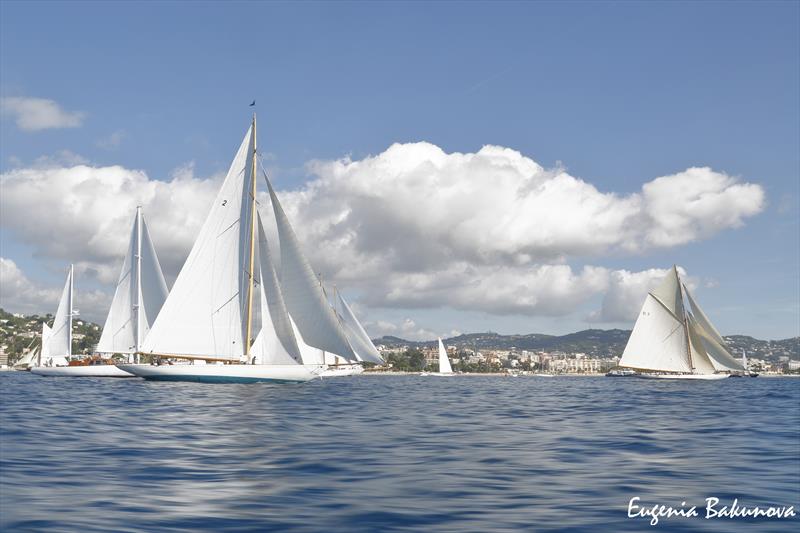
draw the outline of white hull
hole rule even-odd
[[[715,380],[724,379],[730,377],[728,374],[653,374],[641,373],[636,375],[636,377],[644,379],[658,379],[681,380]]]
[[[320,375],[321,378],[337,377],[357,375],[363,373],[364,369],[361,365],[341,365],[339,366],[328,366]]]
[[[30,368],[31,373],[42,376],[55,377],[104,377],[127,378],[132,378],[137,376],[124,371],[114,365],[103,364],[101,365],[71,366],[35,367]]]
[[[171,381],[183,381],[217,383],[250,383],[254,382],[299,383],[309,381],[319,376],[320,368],[301,365],[257,365],[235,364],[213,364],[201,365],[185,364],[167,365],[123,364],[118,366],[125,371],[148,380]]]
[[[457,375],[453,373],[444,373],[434,372],[426,373],[428,372],[424,372],[420,374],[420,376],[433,377],[451,377]]]

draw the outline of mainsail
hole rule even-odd
[[[382,365],[384,361],[361,324],[355,316],[352,310],[343,297],[340,291],[335,290],[336,295],[341,311],[339,314],[349,342],[355,353],[361,360]]]
[[[97,352],[110,353],[135,353],[139,351],[152,323],[157,316],[168,294],[167,287],[140,207],[137,207],[127,251],[110,309],[97,348]]]
[[[44,338],[44,326],[43,329],[43,350],[47,353],[46,357],[71,357],[73,304],[73,274],[74,270],[72,265],[70,265],[66,281],[59,303],[54,320],[53,325],[47,333],[47,339]]]
[[[442,342],[441,337],[438,340],[439,366],[439,372],[448,374],[453,372],[447,354],[446,350]]]
[[[253,159],[255,148],[254,121],[243,140],[197,239],[143,345],[142,351],[163,354],[206,356],[239,361],[249,350],[247,335],[250,324],[248,305],[252,283],[250,266],[253,253],[253,204],[255,196],[253,172]]]
[[[280,243],[280,281],[286,306],[304,342],[311,346],[340,356],[352,362],[357,359],[333,310],[328,303],[320,283],[308,261],[303,254],[296,236],[268,178],[265,176],[275,217]]]

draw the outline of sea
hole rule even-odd
[[[381,375],[332,378],[298,385],[163,383],[135,379],[45,378],[22,372],[0,373],[0,531],[304,531],[315,532],[390,531],[454,532],[529,531],[752,531],[799,531],[800,519],[705,517],[706,498],[719,498],[717,510],[734,502],[747,507],[800,507],[800,379],[759,377],[708,381],[656,381],[631,378],[462,376],[447,378]],[[631,499],[639,506],[697,507],[698,516],[662,518],[653,526],[650,517],[629,516]]]

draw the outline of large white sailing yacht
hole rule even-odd
[[[200,233],[161,310],[145,339],[139,354],[146,355],[153,363],[117,365],[123,370],[148,379],[215,382],[303,382],[316,378],[325,368],[324,359],[317,356],[326,352],[339,355],[349,361],[357,361],[356,356],[310,265],[300,250],[300,246],[268,178],[264,175],[270,196],[280,244],[280,267],[276,269],[257,208],[257,163],[256,120],[255,115]]]
[[[639,377],[658,379],[685,379],[708,380],[727,378],[731,373],[743,370],[741,364],[732,357],[726,348],[724,340],[681,281],[676,267],[674,265],[661,284],[647,295],[618,366],[640,371]],[[687,311],[684,305],[684,293],[688,300],[692,312]]]

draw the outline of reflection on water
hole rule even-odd
[[[650,528],[645,521],[626,518],[628,499],[639,495],[644,503],[679,506],[682,500],[701,506],[709,495],[750,504],[797,505],[800,501],[800,379],[734,379],[711,382],[662,382],[631,379],[462,377],[447,379],[371,376],[332,379],[300,385],[219,385],[82,378],[44,378],[11,371],[0,375],[0,529],[66,531],[185,529],[340,531],[373,530],[473,531],[549,530],[638,531]],[[794,522],[712,520],[673,519],[658,526],[683,531],[785,531]]]

